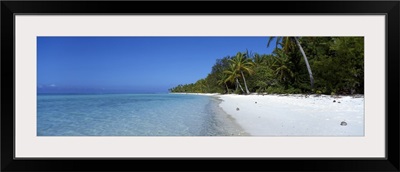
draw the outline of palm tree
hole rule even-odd
[[[258,66],[262,64],[264,59],[263,60],[263,56],[260,55],[256,53],[255,55],[254,53],[253,59],[255,66]]]
[[[239,86],[242,91],[244,94],[244,91],[238,79],[240,76],[240,74],[238,73],[236,65],[231,63],[228,69],[223,71],[223,73],[227,74],[227,78],[226,78],[225,82],[229,82],[234,83],[235,81],[236,89],[237,90]]]
[[[217,84],[221,86],[224,85],[226,88],[228,94],[230,94],[229,89],[227,85],[228,80],[227,82],[228,75],[224,73],[219,73],[219,78],[221,79],[217,81]]]
[[[239,72],[243,79],[247,95],[248,94],[250,93],[247,86],[246,80],[244,75],[244,71],[245,72],[249,74],[252,74],[253,72],[252,68],[254,65],[254,64],[250,58],[246,58],[246,55],[248,54],[243,54],[239,52],[238,52],[236,56],[232,59],[229,59],[230,63],[235,65],[237,73],[238,72]]]
[[[275,58],[275,62],[273,66],[272,66],[274,71],[278,78],[281,82],[287,82],[288,79],[294,77],[294,72],[293,74],[292,70],[287,66],[290,65],[290,61],[288,61],[287,55],[282,52],[276,52],[278,56],[279,57],[273,57]]]
[[[196,87],[196,92],[205,93],[207,91],[208,85],[206,80],[205,79],[202,79],[198,80],[195,84],[195,85],[197,88]]]
[[[306,64],[308,71],[310,79],[310,84],[312,89],[314,86],[314,80],[310,66],[308,62],[308,61],[307,57],[300,43],[296,37],[270,37],[268,41],[267,47],[269,47],[269,46],[273,39],[276,39],[276,48],[280,42],[284,43],[282,46],[284,51],[288,51],[289,48],[291,43],[295,43],[300,50],[304,58],[304,60]]]

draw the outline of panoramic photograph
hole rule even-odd
[[[216,136],[233,137],[276,136],[280,137],[297,136],[311,137],[316,136],[364,136],[364,37],[244,36],[173,36],[77,37],[68,36],[56,37],[37,37],[37,136]]]

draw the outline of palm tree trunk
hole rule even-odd
[[[238,79],[236,77],[236,81],[242,92],[245,93],[245,92],[242,87]]]
[[[235,87],[236,85],[235,92],[237,92],[238,88],[238,82],[235,82]]]
[[[242,71],[240,71],[242,75],[243,78],[246,91],[247,94],[251,94],[250,93],[248,89],[244,75]]]
[[[225,84],[227,91],[227,93],[230,94],[229,89],[226,83]]]
[[[311,89],[313,88],[314,84],[314,80],[310,66],[308,62],[308,60],[304,51],[305,50],[303,50],[301,45],[296,37],[294,37],[294,39],[302,54],[304,58],[308,71],[310,78]]]

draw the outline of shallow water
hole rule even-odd
[[[245,135],[241,128],[226,114],[218,107],[219,100],[209,96],[166,94],[106,94],[102,95],[37,95],[37,135],[40,136],[216,136]]]

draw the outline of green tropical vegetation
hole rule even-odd
[[[197,82],[188,84],[182,84],[170,89],[169,92],[198,93],[217,93],[228,94],[232,93],[241,94],[259,93],[274,94],[327,94],[331,95],[344,94],[364,94],[364,37],[270,37],[266,42],[269,47],[272,42],[276,42],[274,51],[270,54],[260,54],[247,51],[243,52],[231,52],[237,55],[224,57],[217,59],[210,72],[206,77],[198,80]]]

